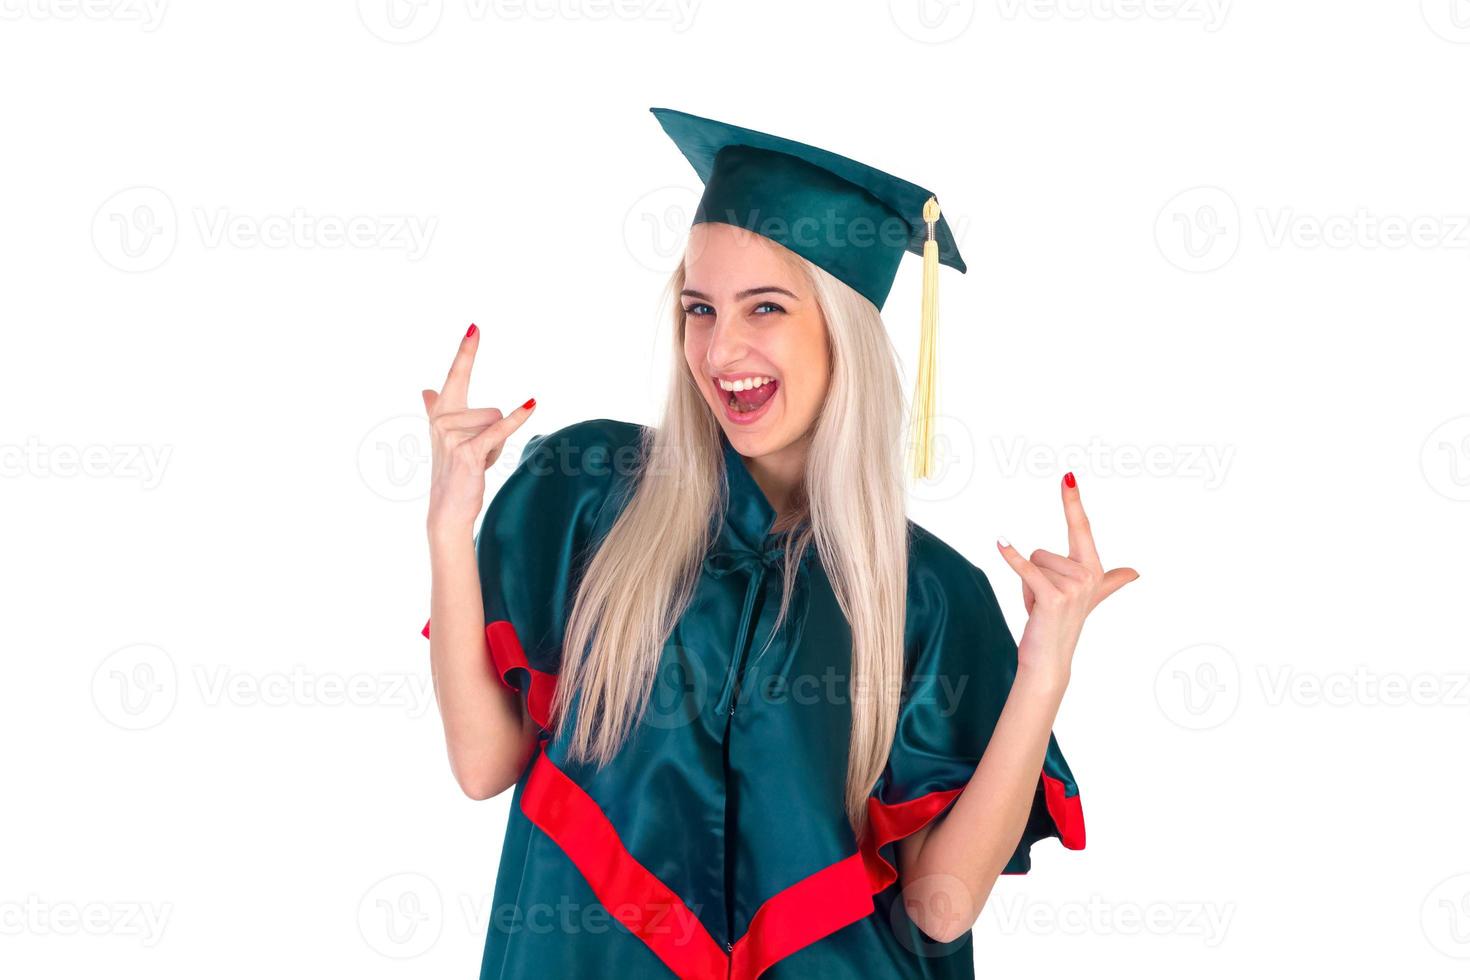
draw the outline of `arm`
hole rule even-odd
[[[978,918],[998,878],[1022,836],[1043,765],[1051,730],[1070,677],[1073,654],[1085,618],[1103,599],[1139,576],[1131,567],[1103,571],[1072,473],[1062,481],[1062,497],[1068,525],[1069,553],[1066,557],[1038,549],[1027,560],[1002,538],[996,543],[1003,557],[1021,578],[1028,621],[1017,651],[1017,671],[1003,709],[976,770],[947,813],[899,842],[900,873],[906,908],[917,926],[932,938],[945,943],[963,935]]]
[[[535,728],[521,706],[521,698],[494,675],[486,637],[477,561],[471,536],[463,534],[438,537],[431,531],[430,546],[432,576],[430,654],[433,685],[443,725],[451,770],[464,793],[475,800],[491,798],[514,784],[534,748]]]
[[[951,942],[972,927],[1021,838],[1028,819],[1051,732],[1066,685],[1065,679],[1022,670],[1018,674],[979,766],[947,813],[899,842],[900,873],[905,904],[916,925],[937,942]]]
[[[518,696],[494,675],[485,632],[485,613],[472,527],[484,500],[486,470],[497,461],[506,440],[529,416],[534,398],[506,417],[497,409],[466,409],[470,371],[479,341],[479,331],[473,324],[462,340],[441,393],[426,389],[422,394],[432,429],[432,476],[428,521],[432,582],[429,641],[433,685],[444,728],[451,770],[462,790],[473,799],[488,799],[514,784],[534,747],[534,725],[522,710]]]

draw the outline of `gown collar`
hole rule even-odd
[[[742,457],[730,442],[722,428],[719,433],[728,487],[728,501],[725,513],[723,537],[739,550],[756,552],[768,561],[779,561],[784,555],[784,548],[780,545],[785,533],[771,533],[771,526],[778,515],[747,468]],[[802,556],[802,562],[809,558],[813,549],[810,544]]]

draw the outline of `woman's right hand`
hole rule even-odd
[[[527,419],[536,405],[533,397],[507,416],[496,408],[468,409],[467,402],[469,379],[481,332],[472,324],[461,342],[441,392],[426,388],[422,394],[431,429],[431,482],[428,523],[431,540],[473,537],[475,521],[484,503],[485,471],[498,460],[507,438]]]

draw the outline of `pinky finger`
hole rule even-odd
[[[1021,578],[1025,589],[1030,589],[1032,604],[1035,598],[1053,593],[1055,588],[1042,571],[1017,551],[1004,537],[997,539],[997,546],[1004,559]]]
[[[473,443],[475,450],[485,455],[503,444],[527,419],[536,405],[535,399],[531,398],[497,422],[490,425],[479,435],[474,438]]]

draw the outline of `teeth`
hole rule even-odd
[[[743,391],[762,386],[775,379],[767,377],[755,377],[742,379],[733,382],[725,379],[718,379],[719,386],[726,391]]]

